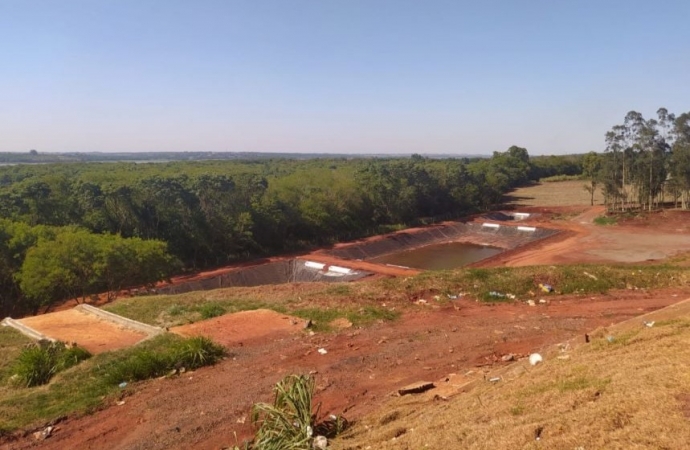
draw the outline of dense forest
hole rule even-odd
[[[456,217],[493,208],[510,188],[551,175],[576,175],[582,172],[582,156],[570,156],[530,158],[526,149],[514,146],[489,158],[463,159],[431,159],[417,155],[407,158],[329,158],[302,160],[282,159],[236,161],[200,161],[147,164],[123,163],[73,163],[0,166],[0,312],[16,314],[37,310],[65,298],[84,298],[95,293],[153,283],[179,271],[218,266],[242,259],[285,252],[357,238],[406,226]]]
[[[606,135],[606,150],[603,155],[589,154],[583,159],[583,169],[588,180],[588,187],[594,189],[598,184],[602,188],[608,208],[612,211],[622,211],[632,209],[653,209],[665,200],[679,205],[684,209],[688,209],[690,198],[690,113],[684,113],[678,116],[670,113],[664,108],[659,108],[656,118],[646,119],[639,112],[631,111],[625,117],[623,124],[615,125]]]

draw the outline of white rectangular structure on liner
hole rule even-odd
[[[336,266],[330,266],[329,268],[329,272],[330,271],[338,273],[348,274],[352,273],[352,269]]]
[[[519,226],[516,228],[520,231],[533,232],[537,231],[535,227],[531,227]]]

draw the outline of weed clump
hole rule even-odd
[[[87,351],[81,348],[75,346],[71,347],[66,346],[64,342],[54,342],[46,343],[40,342],[24,348],[15,361],[13,369],[14,373],[13,380],[17,385],[28,388],[45,384],[57,373],[73,366],[86,359],[90,358],[91,354]]]
[[[192,370],[217,363],[226,353],[225,348],[204,337],[193,337],[174,342],[167,346],[163,350],[155,351],[144,348],[135,349],[124,358],[114,362],[107,369],[106,380],[113,385],[122,382],[131,382],[144,380],[165,375],[173,371],[183,368]]]
[[[217,303],[205,303],[198,307],[198,311],[203,319],[208,319],[220,316],[226,313],[226,309],[221,305]]]

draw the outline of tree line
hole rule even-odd
[[[358,238],[408,225],[450,218],[490,209],[501,202],[504,194],[512,188],[543,176],[580,173],[582,168],[580,156],[530,158],[526,149],[514,146],[504,152],[495,152],[491,158],[461,159],[429,159],[416,154],[409,158],[367,159],[330,158],[302,160],[201,161],[148,164],[120,163],[87,163],[24,165],[0,168],[0,232],[4,238],[0,244],[0,308],[6,312],[31,311],[66,298],[85,298],[94,293],[153,283],[177,271],[214,267],[257,256],[276,254]]]
[[[662,201],[670,199],[673,204],[679,204],[683,209],[687,209],[690,198],[690,113],[684,113],[677,116],[660,107],[655,118],[645,119],[640,112],[630,111],[625,117],[623,123],[614,126],[605,136],[606,148],[604,154],[588,154],[583,160],[583,170],[588,180],[587,189],[592,191],[599,185],[602,190],[609,211],[623,211],[631,209],[643,209],[650,210],[659,206]]]

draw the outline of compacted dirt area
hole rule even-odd
[[[539,214],[536,218],[525,222],[537,226],[546,224],[564,230],[561,234],[516,250],[503,253],[477,264],[479,266],[516,266],[589,263],[641,263],[660,260],[690,251],[690,211],[665,211],[649,213],[641,213],[639,217],[621,218],[618,224],[604,226],[593,223],[596,218],[605,215],[605,209],[602,205],[592,207],[578,207],[522,208],[521,211],[534,212]]]
[[[302,332],[254,339],[250,344],[229,346],[230,356],[220,364],[176,377],[162,379],[127,387],[123,406],[113,405],[90,416],[68,419],[60,424],[48,440],[36,443],[31,436],[0,445],[1,449],[22,449],[37,446],[47,449],[79,448],[84,449],[217,449],[240,442],[252,434],[249,416],[250,406],[257,401],[272,401],[272,386],[285,375],[293,373],[312,373],[317,379],[316,401],[323,402],[322,414],[334,413],[355,419],[379,407],[382,400],[401,387],[420,380],[437,380],[449,374],[473,372],[480,377],[483,370],[503,364],[500,357],[508,353],[523,355],[568,339],[584,339],[584,333],[601,326],[606,326],[677,302],[690,295],[690,291],[665,290],[656,292],[628,291],[587,297],[567,296],[550,297],[551,303],[532,307],[522,303],[488,305],[469,300],[459,300],[443,306],[421,305],[395,322],[378,324],[364,329],[349,328],[330,334]],[[261,317],[254,317],[256,327],[261,325]]]
[[[278,313],[271,310],[260,309],[258,310],[244,311],[182,326],[172,328],[170,331],[185,336],[205,336],[224,346],[241,346],[257,341],[285,338],[304,329],[305,320]]]
[[[66,342],[75,342],[81,347],[94,354],[115,350],[131,346],[148,337],[147,334],[122,327],[93,315],[74,309],[62,311],[21,319],[20,322],[49,337]]]

